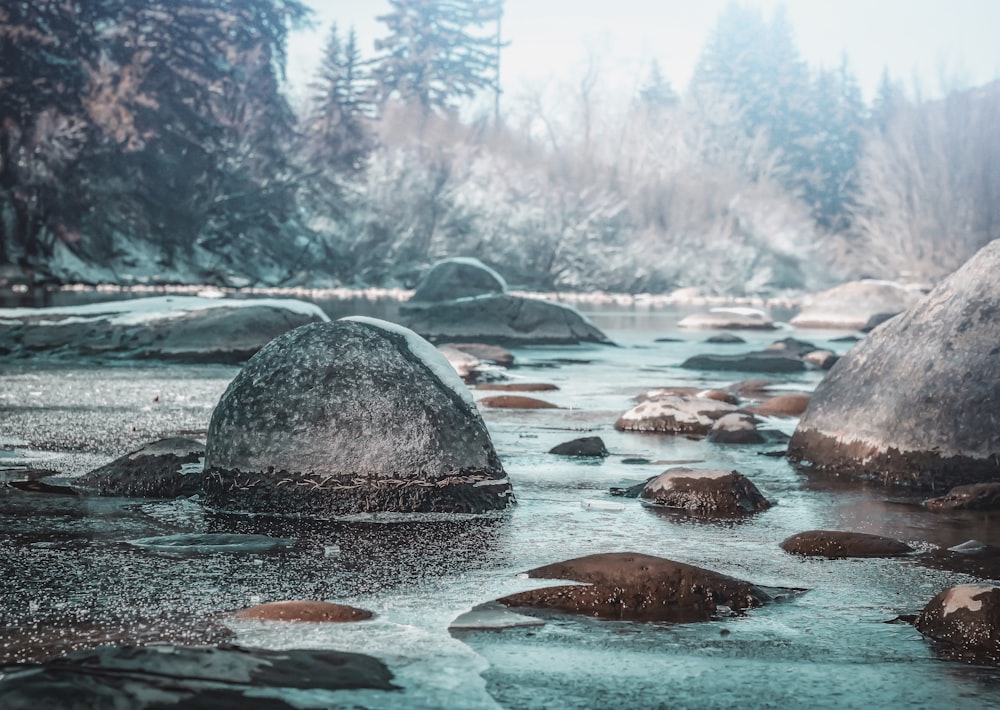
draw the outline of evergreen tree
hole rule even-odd
[[[361,58],[353,28],[347,34],[346,41],[341,38],[337,25],[332,24],[317,79],[311,86],[313,93],[312,107],[306,123],[310,141],[310,158],[319,168],[339,173],[353,173],[358,171],[371,147],[372,140],[366,126],[366,120],[373,110],[370,100],[370,79]]]
[[[640,106],[650,112],[657,112],[677,105],[679,99],[670,82],[663,74],[659,62],[654,58],[650,63],[648,75],[639,92],[638,98]]]
[[[414,103],[424,112],[454,109],[456,100],[473,96],[482,89],[498,90],[497,81],[499,66],[498,46],[491,26],[499,21],[502,11],[502,0],[390,0],[392,11],[377,18],[387,26],[388,36],[376,41],[376,49],[382,53],[375,67],[380,102],[395,98],[406,103]]]

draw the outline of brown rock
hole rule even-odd
[[[762,416],[781,417],[794,417],[801,416],[808,406],[811,396],[804,394],[786,394],[772,397],[758,405],[748,408],[749,411]]]
[[[781,546],[786,552],[807,556],[821,556],[831,558],[853,558],[890,557],[913,552],[912,548],[903,542],[889,537],[863,533],[836,531],[812,530],[793,535],[782,542]]]
[[[370,611],[345,605],[320,601],[301,600],[273,602],[252,606],[235,613],[235,618],[276,621],[319,622],[351,622],[369,619],[374,615]]]
[[[771,505],[752,482],[744,475],[735,471],[678,467],[671,469],[647,481],[639,497],[651,504],[663,507],[681,509],[698,515],[710,517],[730,517],[743,516],[769,509]]]
[[[720,444],[759,444],[766,443],[767,439],[757,428],[759,420],[750,413],[738,411],[727,414],[715,421],[706,438],[708,442]]]
[[[954,487],[944,496],[924,501],[925,508],[933,511],[956,510],[995,510],[1000,509],[1000,483],[981,483]]]
[[[706,399],[710,399],[736,405],[740,401],[731,393],[723,390],[711,389],[703,389],[695,387],[673,387],[657,388],[646,392],[636,397],[635,401],[640,402],[646,401],[666,395],[676,395],[690,397],[696,397]]]
[[[511,607],[530,607],[586,615],[606,619],[646,621],[689,622],[711,620],[724,606],[736,613],[759,606],[771,599],[766,593],[749,583],[708,570],[663,558],[628,552],[590,555],[533,569],[526,574],[532,578],[573,580],[590,586],[558,586],[524,592],[502,598],[498,602]]]
[[[661,395],[641,403],[621,416],[615,425],[616,429],[624,431],[641,431],[704,436],[708,434],[715,420],[737,409],[734,405],[710,399],[680,395]]]
[[[479,390],[527,392],[558,391],[559,387],[553,384],[543,383],[485,383],[475,386]]]
[[[974,660],[995,664],[1000,662],[1000,587],[989,585],[959,585],[945,590],[932,599],[921,612],[914,624],[920,633],[958,648],[972,652]]]
[[[479,360],[489,362],[496,365],[507,367],[513,364],[515,359],[514,355],[504,348],[499,346],[481,343],[447,343],[446,346],[450,347],[473,356]]]
[[[531,397],[512,395],[498,395],[500,396],[486,397],[481,399],[477,402],[482,406],[496,408],[519,409],[555,409],[560,408],[551,403]]]

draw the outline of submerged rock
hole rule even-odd
[[[759,404],[748,408],[752,413],[770,417],[792,417],[801,416],[808,406],[810,399],[810,395],[804,394],[783,394],[768,398]]]
[[[587,584],[584,586],[558,586],[523,592],[497,600],[508,607],[526,607],[579,614],[614,620],[681,622],[707,621],[725,612],[741,612],[761,605],[770,599],[768,594],[749,583],[708,570],[667,559],[638,553],[623,552],[590,555],[532,569],[526,574],[532,578],[570,580]]]
[[[777,350],[765,350],[740,354],[701,354],[690,357],[681,364],[680,368],[715,371],[729,371],[771,373],[783,373],[800,372],[806,370],[807,366],[803,359],[795,354]]]
[[[678,323],[678,327],[685,328],[691,328],[732,330],[737,329],[766,330],[772,330],[777,327],[768,314],[760,310],[751,308],[713,308],[709,312],[690,315],[684,318]]]
[[[434,264],[422,278],[408,304],[409,305],[423,304],[489,294],[500,294],[507,290],[506,282],[498,273],[475,258],[457,257],[442,260]]]
[[[782,542],[781,546],[786,552],[806,556],[820,556],[830,558],[855,558],[890,557],[910,553],[914,550],[904,542],[888,537],[864,533],[822,530],[812,530],[793,535]]]
[[[462,340],[509,346],[520,345],[598,343],[612,345],[610,339],[576,310],[566,305],[505,294],[497,294],[432,303],[424,308],[408,310],[405,316],[406,325],[432,342],[445,342]]]
[[[864,280],[846,283],[825,291],[811,295],[805,300],[801,312],[790,320],[791,324],[800,328],[841,329],[860,330],[877,314],[899,313],[913,306],[920,299],[920,292],[889,281]]]
[[[560,408],[555,405],[546,401],[531,397],[514,395],[497,395],[499,396],[486,397],[479,400],[479,404],[483,406],[493,408],[516,409],[555,409]]]
[[[721,417],[714,422],[707,436],[707,441],[720,444],[759,444],[766,443],[768,439],[757,428],[759,421],[753,414],[746,412],[732,412]]]
[[[312,600],[295,600],[274,602],[257,605],[240,610],[234,614],[235,618],[274,621],[305,622],[330,622],[337,623],[352,622],[370,619],[374,615],[370,611],[346,605]]]
[[[736,411],[736,406],[718,400],[680,395],[661,395],[642,402],[621,416],[615,425],[616,429],[624,431],[658,432],[676,434],[687,434],[695,436],[704,436],[708,434],[714,422],[726,414]]]
[[[684,510],[698,515],[712,517],[740,517],[769,509],[771,504],[748,478],[737,471],[709,469],[695,469],[680,467],[668,470],[648,480],[639,495],[640,499],[653,505]]]
[[[206,451],[206,473],[203,495],[208,506],[226,510],[330,516],[372,511],[477,513],[507,507],[512,495],[510,484],[470,393],[441,354],[409,330],[382,321],[358,318],[302,327],[273,341],[248,363],[225,391],[211,418]]]
[[[1000,510],[1000,483],[993,482],[959,486],[952,488],[945,496],[924,500],[924,506],[928,509],[934,511],[959,510]]]
[[[255,709],[292,707],[279,700],[290,689],[333,691],[353,689],[396,690],[391,671],[379,660],[362,654],[324,650],[290,650],[276,651],[228,646],[213,648],[192,648],[159,645],[144,647],[106,647],[72,653],[34,665],[0,667],[0,693],[5,710],[37,710],[41,708],[120,708],[199,707]]]
[[[567,456],[590,457],[607,457],[609,453],[601,437],[595,436],[575,439],[558,445],[552,448],[548,453]]]
[[[22,356],[43,353],[61,357],[97,356],[113,358],[159,359],[189,362],[242,363],[272,339],[303,324],[328,321],[328,317],[314,304],[292,299],[221,299],[186,296],[162,296],[92,304],[68,308],[0,309],[0,340],[16,344],[7,354]]]
[[[164,498],[187,497],[199,492],[201,487],[205,453],[205,444],[194,439],[175,437],[153,442],[73,480],[74,486],[93,490],[100,495],[127,497]]]
[[[990,413],[1000,410],[1000,294],[996,276],[1000,271],[1000,239],[987,245],[966,264],[905,313],[880,326],[844,355],[817,387],[788,447],[792,459],[809,461],[818,468],[870,478],[886,485],[906,485],[921,489],[947,490],[957,485],[994,481],[1000,474],[1000,431]]]
[[[517,382],[513,383],[483,383],[476,386],[477,390],[507,391],[520,392],[531,392],[558,391],[559,387],[553,384],[545,383],[528,383]]]
[[[960,585],[947,589],[936,596],[923,608],[914,625],[920,633],[964,651],[970,652],[971,660],[993,664],[1000,663],[1000,587],[991,585]]]

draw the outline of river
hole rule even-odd
[[[978,708],[1000,705],[1000,672],[944,659],[907,623],[888,623],[901,614],[914,614],[945,587],[982,579],[972,574],[933,569],[919,555],[974,539],[1000,545],[1000,534],[986,513],[929,514],[910,496],[798,470],[783,458],[760,455],[776,447],[717,445],[680,437],[614,431],[613,423],[644,390],[667,385],[727,386],[740,375],[681,370],[677,365],[693,353],[750,350],[791,334],[843,353],[842,333],[778,331],[741,333],[748,345],[705,345],[706,332],[679,331],[677,308],[579,304],[583,311],[622,347],[589,346],[516,348],[512,378],[556,384],[560,389],[539,395],[561,409],[482,411],[519,503],[503,514],[415,520],[387,514],[324,522],[213,514],[189,499],[165,502],[45,495],[0,488],[0,612],[5,636],[0,647],[6,661],[36,656],[97,629],[119,629],[126,638],[140,628],[169,628],[196,641],[228,611],[270,600],[313,598],[352,604],[376,612],[373,620],[339,626],[223,620],[239,645],[269,648],[333,648],[369,654],[387,663],[402,691],[280,692],[285,701],[303,707],[493,708],[620,707],[921,707]],[[22,361],[0,364],[0,438],[7,461],[57,470],[71,477],[154,439],[179,434],[204,437],[213,406],[238,369],[226,366],[137,364],[72,366]],[[542,626],[449,632],[452,620],[477,605],[535,584],[518,575],[533,567],[586,554],[627,550],[658,555],[708,568],[767,587],[806,589],[748,614],[697,624],[642,624],[550,615]],[[737,470],[747,475],[775,506],[747,520],[707,522],[642,506],[638,501],[608,497],[608,487],[637,482],[668,468],[664,463],[630,463],[638,458]],[[893,559],[826,560],[791,556],[778,546],[785,537],[808,529],[840,529],[889,535],[907,541],[919,554]],[[133,544],[144,537],[222,532],[266,534],[292,541],[278,550],[163,549]],[[612,455],[602,460],[575,460],[545,453],[558,443],[586,435],[601,435]],[[394,303],[321,303],[333,317],[354,313],[392,318]],[[822,373],[781,376],[780,389],[809,391]],[[795,419],[769,422],[789,434]]]

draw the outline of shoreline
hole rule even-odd
[[[299,298],[305,300],[365,300],[375,302],[404,302],[413,295],[413,289],[375,287],[355,288],[344,287],[326,288],[314,288],[298,286],[282,287],[221,287],[206,285],[177,284],[171,285],[64,284],[37,288],[33,292],[52,293],[160,295],[174,294],[218,298],[233,296],[259,296]],[[568,304],[615,305],[637,308],[663,308],[673,306],[705,306],[709,307],[738,306],[764,308],[795,308],[800,306],[805,294],[777,296],[705,296],[693,288],[682,288],[668,294],[642,293],[634,294],[616,293],[597,290],[585,292],[535,291],[513,289],[508,292],[512,295]],[[0,303],[26,297],[34,290],[22,284],[0,290]]]

